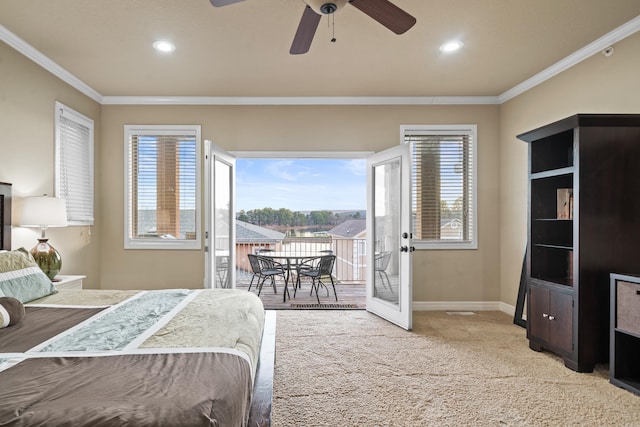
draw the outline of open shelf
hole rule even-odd
[[[573,251],[571,246],[565,246],[542,244],[532,245],[531,262],[531,269],[530,278],[537,279],[565,286],[573,286]]]
[[[640,358],[640,337],[629,332],[620,330],[616,328],[614,332],[612,360],[610,377],[611,382],[632,392],[640,395],[640,364],[637,363]]]
[[[558,189],[573,189],[573,173],[551,174],[539,174],[539,178],[531,179],[531,215],[530,230],[531,252],[531,266],[530,277],[552,283],[565,286],[573,286],[574,219],[559,218],[558,205]]]
[[[560,249],[573,250],[573,220],[550,220],[536,221],[538,220],[532,222],[531,227],[531,239],[532,245],[537,246],[548,247]]]
[[[574,139],[574,129],[569,130],[537,140],[531,147],[531,173],[534,174],[539,172],[570,167],[574,165],[573,145]]]

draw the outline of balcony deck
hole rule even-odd
[[[252,274],[247,255],[264,249],[268,249],[283,253],[310,254],[328,250],[332,251],[336,256],[336,261],[333,272],[336,280],[336,290],[338,301],[336,301],[331,288],[328,297],[325,289],[320,288],[320,306],[315,295],[310,296],[310,283],[304,283],[293,299],[293,288],[289,285],[290,298],[286,302],[282,302],[282,293],[284,289],[284,284],[280,279],[275,295],[272,286],[265,284],[260,296],[266,309],[365,309],[366,303],[365,279],[366,273],[366,240],[362,238],[313,237],[309,238],[299,237],[273,241],[245,239],[236,242],[235,261],[235,271],[236,289],[248,289]],[[226,274],[217,278],[222,282]],[[258,293],[254,286],[250,291]],[[218,246],[224,247],[225,241]]]
[[[275,294],[272,285],[267,281],[264,285],[262,290],[260,296],[265,308],[269,310],[292,309],[365,309],[366,305],[365,283],[341,282],[336,283],[337,302],[334,296],[333,291],[329,283],[329,296],[321,286],[320,291],[320,304],[319,306],[315,294],[310,297],[310,283],[304,281],[301,288],[297,290],[295,298],[293,296],[293,288],[289,284],[289,292],[290,298],[283,302],[284,283],[278,279]],[[248,290],[249,284],[249,280],[246,274],[239,274],[236,286],[237,289],[243,289]],[[257,290],[254,284],[250,291],[257,294]]]
[[[266,309],[364,309],[366,305],[365,285],[364,281],[366,269],[365,239],[317,238],[288,238],[281,241],[272,242],[245,240],[236,243],[236,261],[235,265],[236,289],[248,289],[252,274],[247,255],[262,249],[271,249],[279,252],[314,253],[324,250],[330,250],[337,256],[334,271],[338,301],[336,301],[331,288],[328,297],[325,290],[321,288],[319,306],[315,294],[310,297],[310,283],[303,283],[293,299],[293,288],[289,284],[289,292],[292,297],[285,302],[281,301],[284,288],[284,283],[280,280],[277,285],[275,295],[272,287],[266,283],[263,288],[260,297],[264,304]],[[250,291],[258,293],[254,286]]]

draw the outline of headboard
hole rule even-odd
[[[4,183],[0,182],[0,250],[11,250],[11,229],[12,225],[11,219],[12,191],[12,185],[8,183]]]

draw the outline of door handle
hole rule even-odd
[[[401,252],[408,252],[409,250],[410,249],[406,246],[401,246],[400,251]]]
[[[413,252],[417,249],[413,246],[410,247],[410,252]]]

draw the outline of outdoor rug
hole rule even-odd
[[[308,303],[293,303],[289,305],[288,309],[316,310],[364,310],[365,308],[363,304],[325,303],[318,304]],[[287,309],[287,307],[282,307],[282,309]]]

